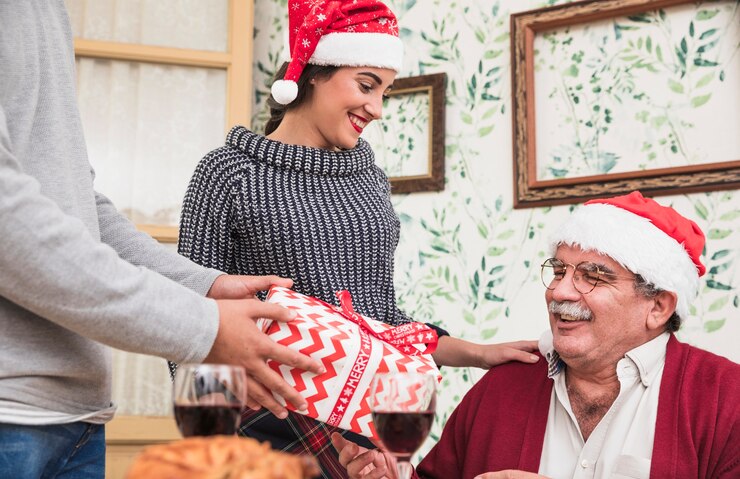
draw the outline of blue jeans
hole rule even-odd
[[[105,474],[105,426],[79,422],[67,424],[44,426],[28,426],[8,424],[0,424],[0,478],[29,479],[103,479]]]

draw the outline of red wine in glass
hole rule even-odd
[[[402,459],[409,460],[413,453],[419,449],[429,433],[434,419],[434,412],[376,412],[372,414],[377,433],[383,444],[387,450]]]
[[[246,402],[246,376],[244,368],[238,366],[219,364],[197,364],[195,365],[180,365],[176,373],[173,388],[173,409],[178,428],[184,437],[197,436],[232,435],[236,432],[240,419],[240,414]]]
[[[240,420],[242,408],[237,405],[216,406],[206,405],[174,405],[174,413],[179,430],[184,437],[197,436],[230,435],[235,434]]]
[[[436,402],[436,376],[411,372],[394,372],[374,375],[368,399],[376,432],[386,450],[397,459],[396,466],[399,479],[409,479],[412,473],[411,456],[419,449],[429,433],[433,421]]]

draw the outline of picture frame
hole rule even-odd
[[[730,43],[740,37],[740,22],[733,21],[738,12],[738,0],[697,3],[687,0],[587,0],[512,14],[510,19],[513,121],[514,208],[522,208],[574,203],[601,196],[626,193],[638,189],[649,197],[740,188],[740,124],[740,95],[721,95],[738,82],[740,55],[721,56],[718,44],[726,38]],[[653,28],[660,28],[660,34],[653,34]],[[595,149],[591,132],[597,137]],[[567,113],[561,103],[572,109]]]
[[[389,176],[392,194],[439,191],[444,190],[445,158],[445,103],[446,73],[432,74],[395,79],[393,88],[384,103],[382,120],[371,123],[362,136],[371,146],[375,152],[376,162]]]

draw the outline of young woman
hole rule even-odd
[[[396,326],[413,320],[396,306],[393,278],[394,251],[398,243],[400,224],[391,204],[389,179],[374,163],[373,149],[359,136],[368,124],[381,118],[384,97],[390,90],[403,58],[395,16],[380,2],[372,0],[335,2],[289,2],[291,61],[280,68],[268,104],[272,113],[262,136],[238,125],[227,134],[226,145],[209,153],[198,165],[187,191],[182,212],[179,252],[197,263],[231,273],[256,275],[273,274],[294,279],[294,290],[336,305],[335,291],[348,289],[358,312]],[[335,428],[292,412],[284,422],[264,410],[245,413],[240,431],[246,435],[270,441],[274,448],[314,455],[320,462],[325,477],[344,477],[346,473],[328,439]],[[433,356],[438,365],[489,367],[511,360],[536,362],[534,341],[482,346],[453,338],[437,327],[441,339]],[[372,448],[366,439],[344,431],[354,441]]]

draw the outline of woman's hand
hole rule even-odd
[[[369,450],[345,439],[340,433],[333,433],[331,437],[332,444],[339,454],[339,458],[340,464],[346,468],[350,479],[397,479],[396,472],[396,461],[391,455],[380,450]]]
[[[480,360],[478,367],[486,369],[511,361],[518,361],[526,363],[534,363],[538,361],[539,357],[531,353],[538,351],[538,341],[519,341],[496,344],[481,345]]]

